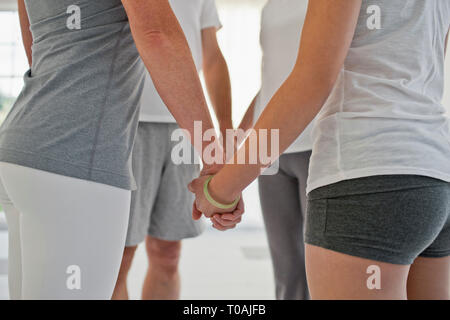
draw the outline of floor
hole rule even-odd
[[[204,300],[213,299],[235,299],[239,300],[250,299],[274,299],[274,287],[272,279],[272,268],[264,232],[260,229],[242,229],[226,233],[210,230],[198,238],[184,241],[180,268],[182,277],[182,299],[200,299]],[[129,280],[130,299],[139,299],[141,287],[147,263],[144,247],[140,246],[131,270]]]

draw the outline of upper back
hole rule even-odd
[[[363,75],[386,81],[396,82],[431,99],[438,101],[442,98],[445,38],[450,26],[450,0],[363,0],[362,6],[354,36],[345,64],[345,70],[350,71],[356,76]]]

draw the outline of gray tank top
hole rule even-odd
[[[125,189],[134,189],[135,185],[132,173],[130,158],[138,121],[139,104],[144,78],[144,67],[134,44],[126,14],[120,0],[27,0],[26,4],[33,37],[33,65],[24,77],[24,88],[0,129],[0,161],[7,162],[68,176],[102,183]],[[78,28],[76,17],[81,17]]]

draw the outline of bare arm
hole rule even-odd
[[[233,129],[232,118],[232,102],[230,76],[226,62],[223,56],[217,40],[216,28],[212,27],[202,30],[203,67],[203,71],[209,96],[218,120],[221,133],[224,137],[227,129]]]
[[[196,68],[185,36],[167,0],[122,0],[129,19],[132,33],[138,50],[145,65],[149,71],[156,88],[160,96],[181,127],[190,133],[192,143],[199,152],[202,146],[194,143],[194,121],[201,121],[203,131],[213,128],[213,124],[208,109]],[[203,142],[203,148],[209,143]]]
[[[24,0],[18,0],[18,10],[20,22],[22,37],[23,43],[26,53],[28,60],[30,68],[32,64],[32,49],[31,49],[33,41],[32,35],[30,29],[30,25],[28,16],[25,5]]]
[[[315,0],[309,2],[308,11],[304,27],[296,66],[290,76],[274,96],[255,125],[255,130],[264,129],[280,129],[280,154],[284,151],[301,133],[314,118],[322,107],[329,95],[341,70],[353,38],[361,6],[361,0]],[[210,194],[217,200],[226,203],[230,203],[259,175],[265,164],[257,164],[228,164],[210,181]],[[250,147],[248,138],[244,147],[240,148],[234,159],[234,163],[237,163],[238,155],[247,154]]]
[[[254,123],[254,119],[255,107],[258,96],[259,95],[256,95],[249,106],[240,123],[238,127],[238,128],[243,130],[246,131],[251,128],[252,128]]]

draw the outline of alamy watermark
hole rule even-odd
[[[381,268],[377,265],[371,265],[366,269],[366,273],[371,275],[367,278],[366,284],[368,289],[371,290],[381,290]]]
[[[71,265],[67,267],[66,272],[69,275],[66,280],[66,286],[68,290],[81,290],[81,268],[77,265]]]
[[[193,155],[191,144],[192,140],[196,150],[201,152],[201,158],[206,165],[221,164],[248,164],[261,165],[264,169],[263,174],[267,175],[276,174],[278,171],[278,162],[274,161],[280,156],[279,129],[273,129],[269,130],[265,129],[256,130],[252,129],[245,131],[241,129],[227,129],[225,137],[217,137],[216,132],[213,128],[203,131],[201,121],[194,121],[194,135],[193,139],[188,131],[183,129],[177,129],[172,132],[171,140],[178,143],[172,148],[171,157],[173,163],[177,165],[184,164],[200,164],[199,156]],[[237,153],[235,158],[233,155],[240,146],[242,152]],[[242,142],[247,139],[248,145]]]
[[[366,12],[370,15],[368,19],[366,24],[368,29],[371,30],[377,30],[381,29],[381,8],[377,5],[370,5],[369,7],[368,5]]]
[[[67,9],[66,13],[70,15],[67,19],[66,24],[67,28],[70,30],[80,30],[81,28],[81,10],[79,6],[75,5],[70,5]]]

